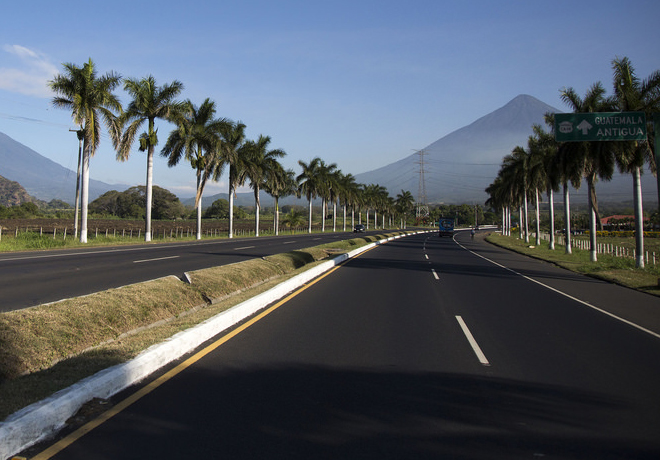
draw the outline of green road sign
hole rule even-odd
[[[555,139],[559,142],[602,141],[647,140],[646,116],[644,112],[599,112],[597,113],[571,113],[555,114]]]

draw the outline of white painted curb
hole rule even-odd
[[[248,317],[337,265],[377,245],[404,236],[408,236],[425,232],[417,232],[388,238],[367,245],[319,265],[300,274],[199,324],[147,349],[132,360],[106,369],[21,410],[13,414],[0,424],[0,459],[6,459],[47,438],[61,429],[69,418],[75,414],[83,404],[95,398],[105,399],[140,381],[167,364],[179,358],[228,328]]]

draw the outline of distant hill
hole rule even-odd
[[[18,182],[12,181],[0,176],[0,205],[7,207],[19,205],[26,202],[32,202],[35,200],[28,193]]]
[[[546,112],[556,113],[561,111],[529,95],[519,95],[502,107],[447,135],[425,147],[424,164],[426,197],[428,203],[470,203],[483,204],[488,197],[484,190],[496,177],[503,158],[519,145],[526,147],[528,138],[532,133],[533,124],[545,125],[543,118]],[[414,153],[394,163],[356,176],[357,183],[378,184],[387,188],[392,197],[402,190],[409,190],[417,199],[419,190],[421,156]],[[632,199],[632,179],[628,176],[617,175],[611,183],[599,182],[596,188],[600,200],[625,201]],[[644,196],[656,201],[654,178],[647,174],[643,178]],[[586,185],[579,191],[585,196]]]
[[[44,201],[50,201],[54,199],[59,199],[72,204],[75,200],[76,173],[41,155],[35,151],[9,137],[3,133],[0,133],[0,175],[12,181],[18,182],[32,196]],[[117,186],[90,179],[90,201],[110,190],[125,190],[127,186]]]

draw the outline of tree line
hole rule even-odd
[[[583,180],[587,184],[590,245],[590,260],[596,262],[596,227],[601,224],[596,189],[597,180],[611,180],[617,167],[620,172],[632,175],[636,245],[636,267],[644,268],[644,234],[641,183],[641,175],[645,164],[656,174],[653,120],[654,113],[660,112],[660,71],[656,71],[644,80],[637,77],[634,67],[626,56],[612,60],[613,80],[613,94],[608,96],[601,82],[594,83],[582,98],[572,87],[560,89],[561,100],[575,113],[608,112],[645,112],[647,119],[648,138],[642,141],[576,142],[556,142],[554,132],[554,113],[545,114],[545,122],[551,129],[547,133],[540,124],[535,126],[526,146],[517,146],[503,160],[497,177],[485,190],[490,195],[486,203],[494,209],[501,209],[504,233],[510,232],[512,209],[519,209],[521,235],[529,243],[528,210],[528,201],[534,200],[536,228],[536,245],[540,245],[539,212],[540,194],[547,193],[550,216],[550,249],[554,249],[554,193],[563,190],[566,253],[571,253],[571,222],[569,188],[579,189]]]
[[[187,161],[195,172],[196,180],[195,206],[197,218],[197,239],[201,238],[202,196],[207,181],[218,181],[226,169],[229,177],[229,237],[233,237],[233,200],[236,189],[248,182],[255,196],[255,232],[258,237],[260,212],[259,191],[263,190],[275,198],[275,232],[279,225],[279,198],[292,195],[306,197],[309,202],[308,231],[312,230],[312,200],[321,198],[323,217],[331,205],[333,210],[333,228],[336,224],[338,204],[343,208],[344,222],[350,208],[352,223],[356,209],[366,211],[368,226],[370,211],[376,227],[379,213],[385,226],[385,215],[400,217],[403,226],[411,213],[415,202],[410,192],[402,190],[396,198],[390,197],[386,189],[376,184],[358,184],[352,175],[342,173],[334,163],[329,164],[317,157],[308,162],[298,161],[302,171],[297,177],[293,170],[285,169],[278,160],[287,154],[283,149],[270,149],[271,137],[262,134],[255,140],[246,139],[246,125],[242,122],[216,116],[216,103],[207,97],[199,106],[189,100],[177,100],[185,86],[179,81],[158,85],[152,75],[140,79],[123,77],[112,71],[99,76],[91,58],[81,66],[70,63],[63,64],[63,72],[48,83],[56,95],[52,102],[55,107],[71,110],[74,122],[78,127],[79,150],[78,173],[76,185],[75,227],[78,232],[78,203],[81,209],[80,242],[87,243],[87,221],[89,209],[89,161],[100,145],[101,123],[105,125],[119,161],[127,161],[135,145],[147,155],[147,180],[143,189],[136,188],[130,197],[143,194],[145,205],[145,241],[151,241],[151,223],[154,195],[153,176],[153,159],[159,140],[155,120],[164,120],[176,126],[169,134],[160,152],[172,168],[182,160]],[[124,108],[114,92],[122,83],[131,100]],[[322,231],[326,220],[322,219]]]

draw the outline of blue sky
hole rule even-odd
[[[500,107],[519,94],[529,94],[561,110],[567,110],[558,97],[561,87],[573,87],[582,95],[596,80],[611,88],[611,60],[617,56],[629,56],[641,78],[660,68],[660,4],[657,0],[537,1],[438,0],[320,1],[169,1],[59,2],[26,0],[3,5],[0,20],[0,131],[73,171],[77,163],[77,141],[68,111],[53,108],[46,82],[59,72],[64,61],[80,65],[91,57],[100,74],[112,70],[133,79],[152,74],[160,85],[178,79],[186,86],[181,98],[200,104],[207,96],[217,103],[218,115],[246,123],[248,138],[271,135],[271,147],[284,149],[288,154],[282,163],[299,173],[297,162],[319,156],[347,173],[357,174],[394,162]],[[145,182],[146,158],[135,146],[130,161],[119,163],[106,135],[89,168],[93,179],[136,186]],[[164,159],[156,159],[153,181],[183,197],[194,195],[194,172],[187,163],[169,169]],[[217,184],[208,184],[204,195],[227,191],[225,177]],[[158,123],[161,147],[173,125]],[[117,91],[124,104],[129,102],[124,92]]]

